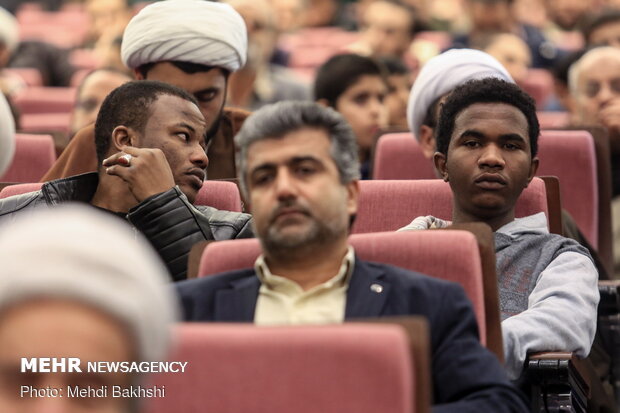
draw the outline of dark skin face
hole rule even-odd
[[[514,106],[501,103],[476,103],[466,108],[457,115],[447,155],[437,152],[434,157],[435,164],[444,179],[449,182],[453,193],[453,223],[472,222],[486,222],[494,231],[515,219],[514,210],[517,199],[534,176],[538,166],[538,158],[532,158],[528,130],[528,124],[524,114]]]

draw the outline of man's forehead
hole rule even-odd
[[[512,123],[504,124],[505,128],[513,127],[517,133],[521,133],[521,129],[525,127],[526,132],[528,127],[527,119],[520,109],[512,105],[505,103],[474,103],[458,113],[455,119],[455,134],[457,129],[468,127],[475,124],[484,126],[487,123],[498,120],[507,121]]]
[[[178,96],[168,95],[164,94],[159,96],[157,100],[153,102],[151,113],[151,117],[155,116],[159,117],[163,115],[173,115],[170,117],[187,123],[195,127],[206,128],[206,122],[204,116],[198,107],[192,102]]]
[[[258,141],[251,143],[248,148],[248,163],[257,164],[259,163],[272,162],[282,163],[298,157],[313,157],[319,159],[326,157],[330,157],[330,139],[326,131],[318,128],[303,128],[287,133],[280,137],[267,137]]]

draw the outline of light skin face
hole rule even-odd
[[[577,80],[577,93],[576,100],[577,110],[582,122],[592,124],[605,124],[606,115],[609,110],[616,106],[620,95],[620,51],[619,56],[615,57],[607,56],[602,56],[596,59],[591,60],[584,65],[581,70]],[[615,113],[620,113],[616,108]]]
[[[469,0],[467,5],[472,26],[476,31],[495,31],[499,32],[504,31],[510,31],[512,23],[511,11],[507,1],[493,4],[487,4],[481,1]]]
[[[611,22],[607,24],[600,26],[591,32],[589,42],[590,45],[603,46],[605,45],[620,48],[620,21],[615,22]]]
[[[553,21],[565,30],[573,30],[580,19],[592,6],[592,2],[588,0],[546,0],[546,6],[549,14]]]
[[[531,53],[528,47],[522,39],[515,35],[510,34],[498,35],[496,40],[484,50],[486,52],[497,59],[506,69],[515,81],[518,83],[525,81],[527,77],[527,72],[531,64]]]
[[[150,115],[143,132],[133,130],[124,126],[119,126],[114,129],[112,155],[103,162],[107,174],[118,176],[128,184],[137,201],[141,201],[152,195],[166,191],[177,184],[192,204],[204,180],[208,163],[203,139],[206,128],[204,118],[196,105],[180,97],[168,95],[160,95],[158,99],[151,104]],[[129,165],[120,157],[128,153],[133,157]]]
[[[373,55],[380,56],[394,56],[401,57],[408,49],[412,41],[412,36],[411,31],[412,23],[409,15],[405,9],[396,5],[385,2],[379,0],[368,5],[363,16],[363,30],[362,35],[365,43],[367,43]]]
[[[255,230],[262,243],[267,256],[274,264],[292,259],[297,255],[311,257],[333,251],[340,255],[340,261],[346,250],[350,216],[357,212],[358,181],[342,185],[336,164],[330,154],[330,140],[325,130],[304,128],[287,133],[283,138],[258,140],[249,147],[245,175]]]
[[[67,397],[67,386],[95,387],[118,385],[125,386],[130,385],[130,376],[120,373],[87,373],[85,369],[86,363],[90,361],[133,361],[133,344],[128,332],[123,326],[107,315],[84,305],[68,301],[54,300],[37,300],[19,304],[4,311],[0,320],[0,411],[7,413],[30,413],[35,412],[58,413],[126,413],[128,399],[112,398],[109,390],[107,398],[76,398]],[[21,357],[76,357],[81,359],[82,373],[20,373]],[[30,397],[28,393],[20,397],[21,385],[39,388],[63,388],[63,397]]]
[[[387,93],[387,87],[381,77],[376,75],[363,75],[357,81],[338,97],[335,108],[350,124],[356,136],[360,151],[368,151],[371,147],[378,132],[387,125],[388,117],[388,112],[384,100]]]
[[[97,39],[106,32],[121,33],[131,17],[131,13],[124,0],[88,0],[86,3],[86,9],[91,21],[90,25],[93,36]]]
[[[87,125],[95,122],[98,112],[105,97],[113,90],[124,83],[131,80],[129,76],[119,73],[102,70],[91,74],[84,81],[81,87],[72,116],[71,126],[71,130],[73,134],[83,127]]]
[[[457,223],[482,221],[490,225],[493,231],[514,220],[514,207],[519,196],[534,176],[538,166],[538,158],[532,159],[531,154],[527,120],[522,112],[514,106],[501,103],[476,103],[466,108],[457,115],[447,155],[437,152],[434,159],[436,167],[450,184],[454,197],[453,221]]]
[[[390,86],[390,90],[385,99],[385,105],[387,106],[389,115],[389,126],[404,128],[408,128],[406,116],[406,111],[409,95],[411,88],[411,80],[409,74],[393,74],[388,77],[388,82]]]
[[[156,80],[171,84],[185,90],[196,98],[199,103],[200,110],[207,122],[207,130],[211,130],[220,116],[226,99],[226,77],[224,73],[221,69],[217,68],[212,69],[206,72],[199,72],[191,74],[187,74],[169,62],[160,62],[155,65],[148,71],[146,80]],[[145,79],[137,70],[135,73],[137,80]]]

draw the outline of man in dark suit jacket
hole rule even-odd
[[[435,412],[526,412],[521,394],[509,383],[497,359],[480,344],[476,322],[471,305],[460,286],[392,266],[360,261],[348,243],[348,232],[351,218],[357,211],[359,164],[355,137],[345,120],[334,111],[313,103],[282,102],[260,109],[247,120],[236,138],[240,151],[238,159],[241,188],[254,216],[254,227],[261,243],[263,254],[256,261],[255,268],[237,271],[176,284],[187,321],[229,321],[277,324],[334,323],[356,318],[403,315],[421,315],[427,317],[430,326]]]

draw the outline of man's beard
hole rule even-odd
[[[290,233],[272,224],[276,218],[278,210],[275,210],[273,216],[270,220],[270,224],[265,234],[261,239],[264,249],[271,255],[275,255],[279,256],[293,254],[298,251],[302,251],[308,248],[319,247],[329,245],[332,241],[341,237],[346,233],[348,226],[348,221],[339,226],[341,219],[333,219],[326,221],[318,219],[312,215],[309,209],[294,203],[295,207],[300,209],[307,217],[308,223],[300,225],[306,225],[305,230]],[[294,206],[289,203],[282,205],[279,207],[289,207]]]
[[[223,104],[219,111],[219,112],[215,120],[212,125],[205,133],[205,144],[208,146],[211,141],[215,136],[219,130],[221,122],[223,116],[224,104]]]

